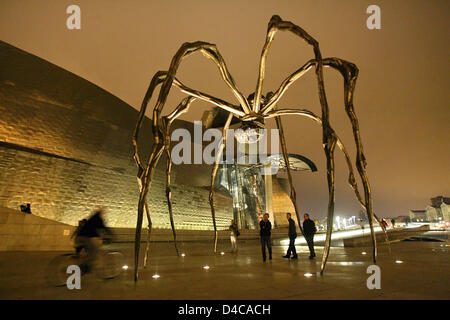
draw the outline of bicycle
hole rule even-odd
[[[106,280],[117,278],[127,268],[124,264],[124,256],[122,252],[110,248],[110,242],[104,241],[104,244],[98,250],[97,256],[92,269],[93,273],[99,278]],[[46,275],[47,282],[52,286],[66,286],[67,279],[70,275],[67,272],[69,266],[76,265],[80,267],[81,272],[81,276],[85,275],[82,265],[87,261],[87,253],[82,254],[66,253],[65,254],[59,255],[52,259],[48,265]]]

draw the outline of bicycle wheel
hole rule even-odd
[[[67,274],[67,268],[71,265],[80,265],[80,258],[73,254],[69,253],[67,254],[60,255],[51,260],[47,268],[46,275],[46,279],[48,284],[52,286],[65,286],[69,274]]]
[[[118,251],[106,251],[101,253],[98,260],[96,269],[99,277],[103,279],[112,279],[117,277],[121,274],[124,263],[124,257],[122,253]]]

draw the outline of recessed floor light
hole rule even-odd
[[[181,256],[184,257],[185,257],[185,253],[182,253]]]
[[[362,252],[362,255],[366,255],[367,253],[366,252]]]
[[[223,255],[226,253],[222,252],[219,254]]]
[[[310,273],[305,273],[304,276],[307,277],[311,277],[314,275]]]
[[[126,266],[125,264],[122,268],[123,270],[127,270],[128,268],[127,264]]]
[[[207,265],[206,265],[202,267],[204,268],[203,269],[207,270],[211,268]]]
[[[396,260],[395,263],[400,264],[404,262],[400,260]]]
[[[155,279],[160,278],[160,276],[161,275],[156,274],[151,277]]]

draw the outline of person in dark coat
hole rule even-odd
[[[314,221],[313,221],[309,218],[309,214],[305,213],[304,215],[303,228],[303,233],[307,242],[310,251],[310,255],[309,257],[310,259],[314,259],[316,257],[314,249],[314,234],[317,232],[316,227]]]
[[[262,220],[260,222],[260,234],[262,250],[263,261],[265,262],[266,260],[266,246],[267,246],[269,254],[269,260],[272,260],[272,256],[271,237],[271,223],[269,220],[269,214],[265,213]]]
[[[295,222],[291,217],[291,213],[287,213],[286,216],[289,223],[289,229],[288,234],[290,242],[289,243],[289,247],[286,255],[282,257],[285,258],[289,259],[292,252],[293,256],[292,259],[298,259],[298,258],[295,246],[295,242],[297,235],[296,229]]]
[[[21,205],[20,207],[21,211],[25,213],[29,214],[33,213],[31,211],[31,205],[32,204],[28,203],[25,205]]]

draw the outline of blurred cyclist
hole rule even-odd
[[[113,235],[110,229],[105,226],[102,216],[106,213],[103,209],[98,209],[90,216],[77,233],[77,239],[78,245],[84,247],[87,253],[87,258],[85,262],[80,265],[80,267],[83,273],[87,273],[91,271],[94,262],[97,256],[98,249],[100,248],[101,244],[96,238],[102,237],[103,238],[110,239]]]

